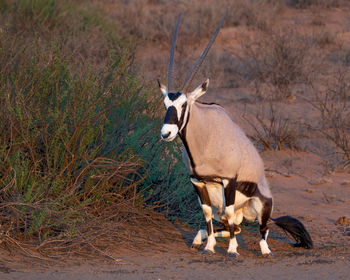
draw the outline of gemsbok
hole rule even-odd
[[[291,216],[284,216],[275,219],[271,218],[273,206],[273,199],[264,172],[264,164],[257,150],[242,130],[232,120],[222,107],[216,104],[207,104],[196,101],[199,97],[206,93],[210,81],[207,80],[190,93],[187,89],[217,36],[227,14],[226,12],[208,44],[194,66],[188,74],[182,87],[179,91],[174,91],[172,75],[173,70],[175,46],[181,15],[178,17],[172,41],[168,69],[168,88],[157,80],[164,99],[166,113],[161,131],[161,138],[166,141],[173,141],[178,134],[184,145],[182,156],[185,164],[189,171],[191,181],[198,196],[207,224],[207,230],[199,230],[193,241],[192,247],[199,247],[206,238],[208,240],[203,252],[210,253],[215,253],[216,237],[221,236],[230,238],[227,254],[233,258],[239,255],[237,251],[238,246],[235,235],[240,232],[240,225],[244,218],[249,221],[259,221],[261,235],[260,246],[262,254],[273,256],[267,243],[268,231],[268,221],[270,220],[292,235],[296,242],[295,246],[307,248],[312,248],[313,244],[310,236],[301,222]],[[226,229],[220,232],[214,232],[212,218],[224,224]]]

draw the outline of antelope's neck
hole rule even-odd
[[[183,143],[187,153],[190,163],[193,175],[196,175],[196,168],[201,160],[201,152],[205,151],[205,140],[206,139],[202,138],[207,136],[207,132],[204,124],[200,117],[201,114],[201,110],[196,103],[195,103],[190,106],[187,119],[186,124],[182,130],[179,135]]]

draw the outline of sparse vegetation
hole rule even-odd
[[[200,1],[158,1],[154,2],[146,0],[139,1],[118,1],[120,9],[115,12],[122,24],[126,32],[131,33],[149,42],[158,43],[171,40],[172,29],[177,16],[180,12],[185,13],[182,22],[179,39],[179,46],[184,42],[192,44],[209,37],[212,35],[212,31],[216,28],[218,21],[227,9],[229,13],[223,26],[236,26],[243,25],[263,30],[267,29],[270,24],[276,17],[280,6],[269,1],[237,0],[232,1],[226,0],[220,0],[214,5],[210,0]]]
[[[282,150],[286,148],[293,149],[299,149],[299,144],[300,138],[301,136],[292,125],[290,119],[283,117],[280,111],[276,109],[276,105],[269,101],[269,104],[267,112],[263,111],[265,106],[255,115],[254,119],[246,117],[245,119],[254,130],[255,134],[251,135],[252,140],[265,149],[270,150]]]
[[[340,3],[340,1],[338,0],[282,0],[288,5],[298,8],[305,9],[311,6],[316,6],[325,8],[338,7],[339,7]]]
[[[288,29],[286,30],[271,31],[266,33],[261,33],[261,37],[250,39],[244,36],[241,41],[241,47],[243,55],[240,56],[241,60],[246,64],[250,74],[249,78],[254,84],[256,92],[260,97],[272,100],[278,100],[285,99],[291,96],[293,87],[297,84],[307,81],[307,73],[305,65],[307,60],[307,48],[302,36],[294,31]],[[248,76],[244,73],[242,73],[243,78]]]
[[[314,89],[314,98],[312,104],[319,112],[321,120],[320,126],[317,128],[321,133],[337,147],[338,151],[340,151],[342,159],[346,161],[350,160],[350,112],[349,108],[350,92],[350,83],[348,70],[346,68],[342,68],[335,71],[333,74],[334,79],[326,80],[326,84],[323,88],[323,90],[318,87]]]
[[[313,40],[320,48],[324,48],[329,45],[335,44],[337,42],[336,38],[336,34],[334,34],[326,30],[318,30],[313,33]]]

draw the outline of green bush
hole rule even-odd
[[[73,234],[75,225],[90,216],[94,207],[99,207],[108,201],[113,192],[119,192],[142,178],[137,173],[141,165],[140,157],[130,152],[123,152],[122,139],[114,145],[114,149],[107,152],[105,143],[109,133],[114,133],[120,129],[119,123],[124,121],[124,132],[137,123],[139,118],[143,118],[142,114],[134,114],[124,106],[135,107],[144,102],[141,96],[133,100],[133,95],[140,91],[140,86],[130,68],[132,62],[130,52],[126,50],[111,50],[104,70],[97,71],[91,67],[77,70],[74,65],[76,61],[61,50],[54,40],[44,44],[28,46],[22,43],[26,38],[11,37],[10,32],[2,35],[0,39],[1,48],[0,61],[0,120],[1,141],[0,145],[1,171],[1,193],[3,217],[7,222],[11,222],[12,230],[17,233],[43,238],[59,233],[65,235]],[[119,115],[119,122],[112,123],[112,116],[123,107],[125,113]],[[122,169],[117,172],[112,171],[117,167]]]
[[[103,229],[105,224],[123,222],[136,212],[130,208],[143,208],[145,201],[168,214],[170,218],[179,218],[191,223],[197,223],[198,205],[186,171],[180,157],[179,143],[166,144],[160,141],[159,132],[161,125],[158,108],[161,101],[153,92],[155,88],[142,86],[133,67],[134,41],[132,37],[120,37],[117,23],[108,21],[97,4],[88,1],[84,2],[27,0],[25,1],[1,1],[0,66],[0,220],[7,241],[28,242],[35,244],[49,244],[51,240],[67,242],[90,230]]]

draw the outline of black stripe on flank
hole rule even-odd
[[[177,115],[177,111],[175,107],[174,106],[170,106],[167,110],[166,115],[164,120],[164,124],[177,124],[178,122]]]
[[[246,196],[248,197],[252,197],[256,192],[257,188],[258,187],[256,183],[252,182],[242,181],[244,182],[237,182],[236,190],[240,192]]]
[[[262,212],[260,213],[261,217],[260,232],[262,240],[263,238],[264,240],[266,236],[266,232],[268,229],[267,223],[271,215],[272,209],[272,198],[269,198],[262,195],[258,188],[257,184],[253,182],[250,182],[244,181],[242,182],[237,182],[237,185],[236,190],[248,197],[258,197],[261,202],[263,206],[262,208]]]
[[[176,100],[179,96],[181,96],[182,93],[180,92],[176,92],[178,93],[168,93],[168,98],[172,101]]]

